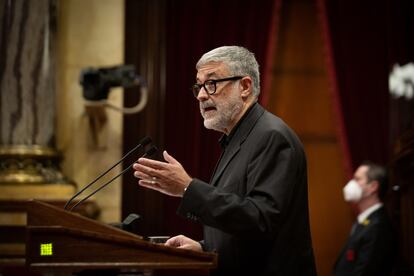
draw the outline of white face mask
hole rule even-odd
[[[354,179],[352,179],[347,183],[343,189],[343,193],[345,201],[350,202],[357,202],[361,200],[363,194],[363,190],[362,189]]]

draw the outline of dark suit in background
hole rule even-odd
[[[383,206],[368,216],[365,221],[357,225],[351,234],[336,263],[334,269],[334,276],[375,276],[390,275],[395,258],[396,251],[393,230],[385,209]]]
[[[205,225],[203,247],[205,251],[214,251],[218,253],[218,275],[237,275],[304,275],[309,276],[316,275],[310,232],[308,209],[307,172],[306,160],[302,144],[294,133],[281,119],[266,111],[257,102],[247,112],[228,136],[223,136],[221,143],[224,148],[210,184],[194,178],[183,197],[178,213],[188,218],[200,221]]]

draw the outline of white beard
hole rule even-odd
[[[227,100],[215,105],[216,110],[205,112],[202,111],[202,107],[209,106],[213,106],[212,102],[206,101],[208,102],[200,103],[200,107],[201,113],[204,119],[204,126],[208,129],[217,130],[215,131],[223,132],[231,126],[233,122],[236,117],[241,111],[243,107],[243,102],[237,93],[230,93]]]

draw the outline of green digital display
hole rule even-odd
[[[53,254],[53,244],[51,243],[43,243],[41,244],[40,245],[40,256],[52,256]]]

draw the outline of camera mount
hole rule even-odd
[[[80,76],[80,83],[83,89],[83,96],[87,107],[96,106],[101,106],[108,107],[126,114],[132,114],[140,112],[146,105],[148,91],[147,86],[143,78],[135,73],[135,67],[132,65],[121,65],[119,66],[96,68],[89,67],[82,70]],[[140,100],[134,107],[119,107],[108,102],[108,96],[111,88],[118,87],[128,88],[140,85],[140,91],[141,95]]]

